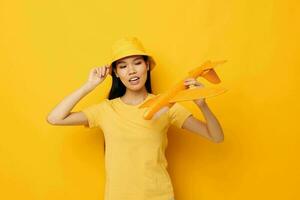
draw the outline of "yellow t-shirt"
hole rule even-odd
[[[85,128],[101,128],[104,134],[105,144],[105,170],[106,174],[105,195],[105,200],[174,200],[173,188],[170,177],[167,170],[167,161],[165,157],[165,150],[167,146],[167,130],[171,124],[181,129],[184,120],[193,113],[178,103],[176,103],[166,112],[156,119],[146,120],[142,117],[146,108],[139,109],[138,106],[150,98],[157,95],[149,93],[147,97],[144,101],[137,105],[130,105],[123,102],[119,97],[111,100],[105,99],[98,103],[85,108],[81,111],[88,117],[88,124]]]

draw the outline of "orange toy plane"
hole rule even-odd
[[[204,78],[213,84],[217,84],[221,82],[221,81],[214,69],[217,65],[222,64],[226,62],[226,60],[218,61],[213,63],[209,60],[204,63],[198,67],[188,72],[188,76],[176,83],[172,88],[165,92],[161,94],[159,94],[143,103],[137,108],[149,108],[145,112],[143,116],[144,119],[149,120],[153,118],[151,117],[157,118],[164,112],[171,108],[176,102],[185,101],[189,101],[202,98],[206,98],[216,96],[221,94],[227,91],[227,89],[222,87],[200,87],[202,88],[195,87],[191,87],[187,88],[184,84],[184,80],[188,78],[192,78],[192,77],[196,79],[200,76]]]

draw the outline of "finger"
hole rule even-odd
[[[197,81],[193,81],[192,84],[197,86],[201,86],[202,84]]]
[[[106,76],[109,70],[108,66],[106,64],[105,69],[105,76]]]
[[[194,84],[191,82],[184,82],[184,85],[188,86]]]
[[[191,77],[189,77],[184,80],[190,81],[191,80],[195,80],[195,78]]]
[[[100,67],[100,74],[102,78],[103,76],[103,71],[104,67]]]
[[[189,83],[195,81],[190,79],[189,80],[185,80],[184,82]]]
[[[106,71],[105,75],[109,74],[109,66],[107,64]]]
[[[93,67],[92,70],[93,74],[96,73],[96,67]]]
[[[97,76],[98,77],[100,78],[101,77],[100,72],[100,71],[99,67],[96,68]]]
[[[102,75],[101,74],[101,67],[98,68],[99,75],[100,79]]]
[[[104,77],[106,72],[106,67],[105,66],[101,67],[103,68],[102,71],[103,69],[102,73],[103,78]]]
[[[195,79],[193,79],[191,80],[186,81],[186,82],[197,85],[204,85]]]
[[[104,78],[106,71],[106,67],[104,65],[102,68],[102,75]]]
[[[185,80],[184,83],[189,84],[191,84],[195,82],[192,80]]]
[[[102,76],[101,67],[98,67],[98,77],[101,78],[102,78]]]

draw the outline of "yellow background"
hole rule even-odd
[[[227,63],[216,69],[222,80],[221,85],[229,89],[227,93],[208,99],[207,103],[222,125],[226,141],[218,144],[210,142],[192,133],[172,127],[169,130],[169,145],[166,153],[169,164],[169,170],[174,186],[176,200],[189,200],[292,199],[300,199],[299,190],[300,173],[299,164],[299,84],[299,21],[299,1],[266,0],[262,1],[218,1],[214,0],[182,1],[57,1],[15,1],[1,0],[0,7],[1,122],[0,155],[0,199],[49,200],[57,199],[72,200],[102,200],[104,189],[103,133],[78,126],[52,126],[46,123],[46,115],[66,96],[81,86],[87,79],[90,68],[103,65],[106,61],[112,42],[125,35],[135,35],[141,40],[147,51],[153,55],[157,62],[157,66],[152,72],[152,80],[153,92],[157,94],[166,90],[191,69],[208,59],[215,60],[228,59]],[[96,103],[105,97],[110,89],[111,79],[109,75],[104,82],[77,104],[73,111],[77,111],[86,106]],[[192,111],[197,118],[203,119],[201,112],[193,102],[181,103]],[[199,78],[204,85],[211,86],[209,82]]]

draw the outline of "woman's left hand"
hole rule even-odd
[[[188,87],[197,87],[201,88],[205,86],[204,85],[196,80],[195,78],[188,78],[184,80],[184,85],[186,85]],[[201,98],[199,99],[195,99],[193,100],[196,104],[201,105],[203,105],[205,102],[205,98]]]

